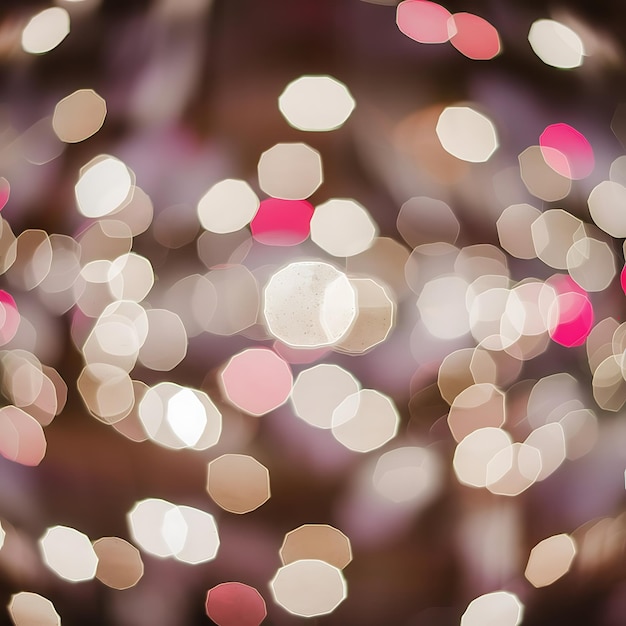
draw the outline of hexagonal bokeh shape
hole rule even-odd
[[[259,626],[267,615],[266,603],[256,588],[239,582],[224,582],[208,590],[205,605],[207,615],[217,626]]]
[[[277,603],[290,613],[305,617],[311,617],[331,613],[347,596],[347,586],[341,570],[323,561],[317,560],[300,560],[288,564],[280,568],[270,583],[270,588]]]
[[[453,401],[447,419],[451,433],[457,442],[462,441],[466,436],[475,431],[487,427],[500,427],[504,425],[505,419],[505,394],[492,383],[478,383],[470,386],[460,392]]]
[[[329,76],[309,76],[300,77],[288,84],[278,100],[279,109],[289,124],[297,129],[307,131],[329,131],[337,128],[344,124],[354,109],[356,104],[347,87],[339,81]]]
[[[544,539],[532,548],[524,574],[527,580],[536,588],[548,586],[566,574],[570,569],[577,551],[575,542],[568,534],[559,534]]]
[[[576,240],[578,230],[582,224],[581,220],[562,209],[549,209],[542,213],[531,225],[532,237],[537,257],[547,265],[556,269],[566,270],[568,266],[567,259],[568,252]]]
[[[363,354],[386,340],[394,327],[396,306],[385,288],[373,279],[369,278],[353,278],[349,280],[357,295],[357,316],[352,326],[348,332],[335,346],[335,350],[352,354]]]
[[[74,143],[82,141],[96,133],[103,125],[106,115],[107,109],[105,100],[92,89],[79,89],[59,101],[55,107],[52,122],[53,129],[59,139],[67,143]]]
[[[297,561],[307,559],[321,560],[343,570],[352,560],[352,551],[349,538],[338,529],[326,524],[305,524],[287,533],[279,552],[281,560],[284,565]]]
[[[522,259],[531,259],[536,257],[536,252],[533,243],[531,232],[531,224],[541,215],[541,211],[529,204],[517,204],[506,207],[496,222],[496,226],[500,243],[503,249],[513,256]]]
[[[226,399],[234,406],[240,410],[255,416],[261,416],[277,408],[286,402],[292,389],[293,379],[290,367],[281,357],[272,350],[264,348],[250,348],[233,356],[222,370],[219,382]]]
[[[266,285],[264,292],[264,316],[268,331],[282,342],[291,347],[312,348],[327,346],[337,343],[352,328],[357,312],[357,296],[354,288],[345,274],[328,263],[317,261],[296,261],[275,272]]]
[[[95,577],[98,562],[98,558],[88,537],[84,534],[73,528],[62,526],[56,526],[48,529],[39,542],[40,547],[44,561],[59,577],[72,582],[91,580]]]
[[[333,421],[332,432],[335,439],[351,450],[365,453],[380,447],[397,435],[399,423],[399,417],[397,409],[391,398],[375,390],[369,389],[362,389],[357,392],[346,397],[333,412]]]
[[[52,602],[46,598],[38,594],[24,591],[14,594],[11,598],[7,608],[10,616],[15,626],[61,626],[61,619]]]
[[[499,626],[518,626],[521,622],[523,617],[524,607],[520,600],[515,594],[504,591],[497,591],[482,595],[471,601],[461,618],[461,626],[484,626],[489,623],[497,624]]]
[[[251,456],[239,454],[225,454],[213,460],[208,464],[207,491],[211,497],[221,508],[232,513],[243,514],[253,511],[265,503],[271,496],[269,472],[267,468]]]
[[[117,537],[104,537],[94,542],[93,546],[98,559],[96,578],[109,587],[120,590],[131,588],[139,582],[144,572],[144,567],[139,550],[127,541]]]
[[[348,396],[359,391],[360,383],[351,373],[336,364],[322,363],[301,371],[294,383],[290,399],[296,415],[309,424],[318,428],[328,429],[332,428],[332,417],[334,409]]]
[[[377,226],[366,209],[353,199],[344,199],[333,198],[316,207],[310,223],[311,240],[329,254],[339,257],[350,257],[365,251],[371,246],[378,232]]]
[[[436,127],[436,133],[443,148],[449,153],[462,160],[472,162],[485,162],[490,158],[499,145],[494,125],[488,118],[472,108],[465,106],[452,106],[444,109],[440,115]]]
[[[312,195],[322,183],[323,179],[321,155],[316,150],[303,143],[279,143],[263,153],[258,161],[258,171],[259,185],[264,192],[275,198],[294,200],[303,200]]]

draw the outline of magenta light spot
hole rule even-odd
[[[625,265],[622,270],[620,274],[620,284],[623,291],[626,295],[626,265]]]
[[[563,123],[548,125],[541,135],[539,141],[544,160],[552,169],[563,176],[573,179],[582,179],[589,175],[593,170],[595,163],[593,150],[590,144],[583,134],[567,124]]]
[[[408,37],[418,42],[430,44],[447,42],[456,31],[453,23],[449,21],[451,15],[449,11],[439,4],[424,0],[405,0],[398,5],[396,19],[399,30]]]
[[[258,211],[250,224],[253,238],[260,243],[277,246],[289,246],[296,245],[306,240],[310,233],[310,223],[314,210],[313,206],[305,200],[291,200],[271,198],[261,201]]]
[[[0,211],[5,207],[9,199],[10,193],[10,185],[7,179],[3,177],[0,177]]]
[[[254,588],[239,582],[227,582],[217,585],[208,591],[206,602],[206,612],[209,618],[219,626],[259,626],[265,618],[267,614],[265,601],[258,591]]]
[[[0,346],[7,343],[16,335],[20,322],[20,315],[18,311],[16,303],[12,296],[4,290],[0,290]]]
[[[483,18],[470,13],[456,13],[449,19],[450,29],[454,33],[450,39],[451,44],[460,52],[467,57],[474,60],[489,60],[498,55],[501,50],[500,38],[495,27]]]
[[[232,357],[222,372],[221,379],[224,392],[229,401],[242,411],[258,416],[266,414],[286,402],[291,392],[293,381],[291,370],[288,364],[272,350],[265,348],[250,348]]]
[[[568,276],[562,275],[555,275],[547,281],[557,292],[557,297],[549,312],[549,334],[553,341],[567,347],[572,347],[582,345],[591,331],[594,320],[593,308],[588,294]]]

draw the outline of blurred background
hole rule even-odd
[[[58,0],[54,3],[3,0],[0,6],[0,293],[1,317],[0,502],[0,623],[139,626],[274,624],[441,626],[624,625],[626,618],[624,471],[626,467],[623,252],[626,223],[625,19],[617,2],[446,2],[366,0]],[[272,277],[293,261],[333,273],[335,291],[309,289],[304,270],[291,279],[286,297],[271,291]],[[288,103],[286,88],[302,76],[332,76],[337,101],[329,105],[317,83]],[[337,120],[317,131],[298,121],[326,107]],[[288,533],[311,523],[322,533],[287,549]],[[89,541],[56,540],[47,533],[57,526],[81,532]],[[349,320],[332,338],[318,316]],[[288,563],[325,563],[299,579]],[[206,593],[228,582],[244,583],[221,596]],[[213,532],[219,533],[219,548],[199,549]],[[240,196],[217,183],[238,180]],[[309,320],[326,339],[301,330]]]

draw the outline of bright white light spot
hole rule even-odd
[[[454,106],[445,108],[439,117],[436,127],[436,132],[443,148],[449,153],[462,160],[472,162],[484,162],[488,160],[498,147],[498,140],[494,125],[487,117],[469,107]]]
[[[98,218],[110,214],[123,205],[131,196],[133,185],[133,178],[127,166],[120,160],[110,156],[106,156],[93,160],[82,169],[80,177],[75,187],[75,193],[79,211],[87,218]]]
[[[528,40],[535,54],[546,64],[557,68],[570,69],[582,65],[583,57],[585,53],[583,43],[580,37],[571,29],[559,22],[547,19],[541,19],[533,22],[528,35]]]
[[[33,54],[42,54],[50,51],[60,44],[70,32],[70,18],[69,14],[65,9],[58,7],[52,7],[44,10],[32,17],[25,27],[22,33],[21,43],[24,51]]]
[[[204,407],[192,390],[185,388],[178,392],[168,400],[166,418],[170,426],[176,435],[188,446],[193,446],[198,442],[203,433],[207,423],[206,412]]]
[[[300,130],[309,131],[329,131],[340,127],[348,118],[355,107],[355,101],[346,86],[337,80],[328,76],[302,76],[289,84],[279,98],[278,102],[280,110],[290,125]]]

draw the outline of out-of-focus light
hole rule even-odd
[[[77,381],[77,387],[82,398],[90,413],[98,419],[108,424],[121,420],[130,413],[134,403],[134,396],[132,382],[128,373],[120,367],[103,363],[90,363],[84,367]]]
[[[461,618],[461,626],[518,626],[521,622],[523,617],[524,607],[517,596],[512,593],[504,591],[497,591],[480,596],[471,601]]]
[[[573,243],[568,251],[566,259],[568,271],[571,277],[587,292],[599,292],[607,288],[613,280],[617,272],[616,259],[611,247],[603,241],[589,237],[582,237]]]
[[[234,232],[243,228],[252,221],[259,207],[259,199],[250,186],[244,180],[225,179],[212,186],[202,197],[198,203],[197,211],[200,222],[204,229],[216,233],[227,233]]]
[[[457,442],[461,442],[466,436],[477,430],[488,427],[498,428],[504,425],[505,419],[505,398],[504,393],[491,383],[480,383],[469,386],[458,394],[453,401],[447,418],[449,427],[454,438]]]
[[[487,427],[472,432],[457,445],[453,460],[453,468],[460,483],[474,487],[486,487],[488,483],[488,475],[487,468],[492,459],[500,452],[510,447],[512,440],[510,435],[505,431],[499,428]]]
[[[588,205],[591,217],[598,227],[613,237],[620,238],[626,237],[626,213],[621,209],[626,203],[626,187],[617,182],[611,181],[603,181],[594,187],[588,198]]]
[[[408,37],[420,43],[434,44],[447,42],[456,32],[455,23],[450,21],[451,15],[449,11],[439,4],[425,0],[404,0],[397,5],[396,22],[399,30]]]
[[[33,54],[42,54],[48,52],[58,46],[70,32],[70,17],[68,12],[64,9],[60,7],[53,7],[44,10],[33,16],[26,25],[22,33],[21,42],[22,47],[25,52]]]
[[[208,464],[207,491],[213,500],[223,509],[232,513],[241,514],[248,513],[258,508],[269,500],[271,494],[270,487],[270,476],[267,468],[251,456],[238,454],[225,454],[213,460]]]
[[[284,609],[293,614],[305,617],[311,617],[331,613],[347,596],[347,586],[341,570],[323,561],[305,559],[290,563],[278,569],[277,573],[270,582],[270,588],[276,602]]]
[[[133,237],[143,233],[151,226],[153,220],[154,208],[151,199],[140,187],[133,186],[131,190],[131,198],[129,202],[124,204],[118,209],[114,211],[115,219],[125,224]]]
[[[389,397],[375,390],[369,389],[362,389],[346,398],[333,410],[332,427],[333,436],[346,447],[351,450],[365,453],[380,447],[392,439],[397,433],[399,422],[399,416],[394,403]]]
[[[84,534],[73,528],[62,526],[55,526],[47,530],[44,536],[40,539],[39,543],[45,563],[60,577],[71,582],[76,582],[90,580],[95,577],[97,568],[98,558],[88,537]]]
[[[222,428],[222,415],[210,398],[205,392],[185,387],[169,382],[161,382],[145,391],[137,409],[139,419],[150,439],[162,446],[175,449],[189,448],[203,450],[216,444],[221,436]]]
[[[570,460],[574,460],[580,458],[590,452],[594,447],[598,438],[598,420],[594,412],[589,409],[579,409],[568,412],[559,422],[563,429],[566,440],[566,457]]]
[[[23,591],[12,595],[7,608],[10,616],[13,622],[14,626],[61,626],[61,619],[52,602],[48,599],[36,593]]]
[[[518,157],[521,178],[528,191],[533,195],[545,201],[550,202],[563,199],[570,193],[572,182],[570,176],[563,176],[549,166],[544,155],[548,154],[548,159],[553,158],[558,161],[560,153],[553,148],[536,146],[529,146]]]
[[[593,375],[592,384],[593,396],[598,406],[604,410],[616,412],[622,409],[626,401],[626,382],[624,378],[623,363],[623,357],[612,355],[604,359],[598,366]]]
[[[540,19],[532,23],[528,36],[529,43],[536,55],[546,64],[558,68],[569,69],[581,66],[585,52],[582,40],[572,29],[557,21],[548,19]]]
[[[566,457],[566,443],[565,432],[561,424],[557,422],[553,422],[544,425],[532,431],[526,439],[524,443],[537,449],[541,456],[541,470],[536,480],[540,481],[544,480],[560,467]]]
[[[52,121],[54,131],[60,140],[69,143],[75,143],[83,141],[98,132],[104,123],[107,111],[105,100],[92,89],[80,89],[60,100],[56,105]]]
[[[301,560],[321,560],[340,569],[344,568],[352,561],[352,550],[349,538],[338,529],[326,524],[305,524],[287,533],[279,552],[281,560],[284,565]]]
[[[205,330],[215,334],[229,336],[240,332],[256,323],[260,305],[259,286],[255,277],[244,265],[235,264],[214,268],[205,276],[213,287],[216,295],[216,306],[213,312],[209,300],[203,311],[198,311],[204,322]]]
[[[361,253],[371,246],[377,234],[377,227],[366,209],[357,202],[351,199],[332,199],[316,207],[310,222],[311,238],[318,246],[333,256],[346,257]]]
[[[490,158],[499,145],[494,125],[488,118],[470,107],[462,106],[445,107],[439,118],[436,127],[436,132],[443,148],[455,157],[465,161],[474,162],[485,162]]]
[[[595,163],[593,150],[589,142],[584,135],[566,123],[558,123],[547,126],[540,136],[539,143],[545,160],[548,165],[562,176],[574,179],[581,179],[587,177],[593,170]]]
[[[262,201],[255,215],[250,224],[252,235],[255,240],[266,245],[283,246],[290,246],[299,244],[306,240],[310,233],[310,226],[314,211],[313,206],[305,200],[289,200],[273,198],[269,198]]]
[[[4,177],[0,177],[0,211],[5,207],[8,202],[10,195],[10,191],[11,187],[9,181]]]
[[[111,156],[103,155],[97,157],[81,168],[80,177],[75,187],[75,194],[79,210],[86,218],[98,218],[110,214],[119,209],[131,199],[134,182],[132,173],[122,161]]]
[[[224,582],[208,590],[205,605],[207,616],[218,626],[260,626],[267,615],[266,603],[258,590],[240,582]]]
[[[473,348],[464,348],[449,353],[442,361],[438,371],[437,384],[441,397],[451,406],[459,394],[476,383],[487,383],[495,381],[496,367],[487,350],[477,350]]]
[[[329,76],[303,76],[288,84],[278,100],[279,109],[289,124],[295,128],[305,131],[330,131],[342,126],[355,108],[356,102],[345,85],[339,81]]]
[[[157,371],[170,371],[180,363],[186,356],[188,340],[183,323],[178,315],[166,309],[151,309],[146,312],[148,320],[148,332],[146,338],[139,351],[138,359],[145,367]]]
[[[582,345],[592,329],[594,320],[594,311],[589,295],[569,277],[561,275],[555,275],[549,283],[554,287],[558,294],[549,311],[549,329],[550,337],[556,342],[567,347]]]
[[[137,302],[142,301],[148,294],[153,287],[155,278],[152,266],[148,259],[133,252],[123,255],[114,260],[109,269],[109,279],[111,286],[111,291],[116,299]]]
[[[487,466],[487,489],[495,494],[513,497],[518,495],[537,482],[542,468],[542,461],[541,452],[536,448],[520,442],[516,442],[496,453]]]
[[[321,158],[320,153],[303,143],[280,143],[265,151],[261,156],[258,163],[258,171],[259,185],[264,192],[275,198],[295,200],[301,200],[307,198],[313,194],[321,184],[323,179]]]
[[[390,501],[397,503],[426,505],[438,494],[442,486],[443,476],[443,465],[439,457],[432,449],[416,447],[402,447],[382,454],[376,464],[372,478],[374,487],[377,492]]]
[[[190,203],[169,205],[157,213],[152,223],[152,233],[156,241],[164,247],[168,249],[179,249],[193,242],[200,230],[196,208]]]
[[[582,224],[581,220],[562,209],[549,209],[542,213],[531,225],[531,232],[536,254],[544,263],[556,269],[568,269],[567,258],[568,252],[574,243],[578,230]]]
[[[302,371],[298,376],[293,386],[291,394],[291,402],[297,416],[313,426],[328,429],[332,428],[332,416],[335,409],[341,402],[349,396],[359,391],[361,385],[352,374],[335,364],[323,363]]]
[[[449,18],[448,29],[451,33],[450,42],[457,50],[470,59],[477,60],[489,60],[501,53],[501,42],[496,28],[485,19],[470,13],[456,13]]]
[[[192,507],[174,505],[166,501],[157,499],[147,499],[136,503],[127,516],[131,534],[138,545],[149,553],[159,557],[174,557],[178,560],[190,564],[195,564],[211,560],[216,557],[220,543],[217,526],[212,515]]]
[[[0,454],[11,461],[30,466],[38,466],[45,456],[47,445],[43,430],[39,422],[23,410],[15,406],[8,405],[0,408]]]
[[[0,345],[4,345],[14,338],[17,332],[20,324],[21,317],[18,311],[16,303],[13,297],[6,291],[0,289]]]
[[[559,534],[540,541],[531,551],[524,574],[527,580],[535,587],[543,587],[551,584],[563,576],[569,571],[576,553],[576,546],[573,539],[568,534]]]
[[[284,343],[294,347],[319,347],[333,344],[339,341],[351,327],[356,317],[357,312],[356,293],[347,276],[328,263],[315,261],[302,261],[292,263],[276,272],[267,283],[264,292],[264,315],[268,331],[275,337]]]
[[[93,547],[98,559],[98,563],[95,576],[98,580],[109,587],[120,590],[128,589],[136,585],[143,576],[144,568],[140,553],[133,545],[118,537],[104,537],[94,542]]]
[[[455,243],[460,233],[460,223],[449,205],[441,200],[424,196],[418,196],[409,199],[401,206],[396,223],[399,232],[408,245],[412,247],[429,243],[440,242]]]
[[[291,392],[293,380],[289,365],[272,350],[265,348],[250,348],[232,357],[221,372],[220,383],[225,396],[229,402],[239,409],[252,415],[260,416],[272,411],[286,402]]]
[[[429,332],[435,337],[442,339],[453,339],[461,337],[469,332],[470,328],[468,312],[465,306],[468,284],[463,278],[453,275],[446,275],[434,279],[426,283],[417,300],[417,307],[420,313],[421,319]]]
[[[401,243],[389,237],[377,237],[371,247],[363,253],[346,259],[346,271],[357,274],[365,274],[389,286],[396,297],[400,298],[408,294],[408,286],[404,274],[404,269],[410,254],[409,250]]]
[[[395,319],[395,303],[391,298],[384,287],[371,278],[354,278],[349,280],[357,293],[357,315],[352,327],[348,332],[333,348],[337,351],[352,354],[363,354],[386,340],[393,327]]]

